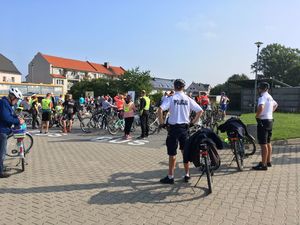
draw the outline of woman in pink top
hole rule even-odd
[[[136,109],[131,97],[131,95],[127,95],[127,96],[124,103],[124,113],[123,117],[125,120],[125,127],[124,131],[125,135],[124,134],[124,139],[131,139],[130,133],[132,125],[134,121],[134,113]]]

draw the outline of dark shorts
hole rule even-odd
[[[225,112],[227,109],[227,104],[221,104],[220,107],[221,111]]]
[[[201,105],[201,107],[205,112],[207,110],[208,106],[209,105]]]
[[[177,154],[178,142],[179,144],[180,151],[184,149],[184,146],[189,136],[188,125],[186,124],[179,124],[177,125],[170,125],[167,138],[166,140],[167,152],[169,156],[173,156],[177,155]]]
[[[46,122],[51,120],[51,111],[43,111],[42,114],[42,121],[45,121]]]
[[[67,113],[66,115],[65,113],[62,119],[63,120],[74,120],[74,116],[76,116],[72,113]]]
[[[273,120],[257,120],[257,133],[258,143],[261,144],[269,144],[271,142],[272,132],[273,124]]]

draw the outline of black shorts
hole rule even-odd
[[[257,122],[257,133],[258,143],[261,144],[269,144],[271,142],[272,132],[273,124],[273,120],[262,120],[258,119]]]
[[[46,122],[51,120],[51,111],[45,111],[43,112],[42,113],[42,121],[45,121]]]
[[[179,124],[177,125],[170,125],[169,132],[168,130],[168,135],[166,140],[167,152],[169,156],[173,156],[177,155],[177,154],[178,142],[179,144],[180,151],[184,149],[184,146],[189,136],[188,124]]]
[[[72,113],[68,113],[64,114],[64,115],[62,119],[63,120],[74,120],[74,114]]]

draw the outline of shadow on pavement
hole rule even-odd
[[[200,183],[197,187],[193,187],[191,183],[185,183],[180,179],[175,180],[175,185],[165,184],[160,184],[158,180],[166,174],[166,170],[165,170],[147,171],[140,173],[128,173],[124,172],[112,174],[106,183],[77,184],[50,186],[23,188],[0,188],[0,194],[5,194],[7,193],[21,195],[26,194],[53,193],[77,191],[98,190],[98,193],[90,197],[88,201],[89,204],[97,204],[106,205],[125,203],[135,203],[139,202],[144,203],[154,203],[158,204],[165,203],[171,203],[186,202],[203,198],[208,195],[206,180]]]
[[[185,183],[181,180],[175,180],[175,185],[165,184],[160,184],[157,179],[158,175],[165,174],[166,170],[160,170],[158,171],[148,171],[141,173],[117,173],[112,175],[108,182],[109,184],[109,188],[105,188],[95,195],[91,197],[88,203],[91,204],[96,204],[105,205],[125,203],[149,203],[153,204],[174,203],[187,202],[203,198],[208,194],[207,188],[200,187],[198,186],[194,188],[191,183]]]

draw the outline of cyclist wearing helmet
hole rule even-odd
[[[168,121],[169,126],[167,139],[166,140],[167,150],[169,157],[169,168],[168,175],[160,180],[161,183],[166,184],[174,184],[174,171],[175,167],[178,144],[179,141],[179,147],[183,154],[184,147],[185,143],[188,138],[189,128],[190,123],[195,124],[199,119],[203,111],[201,107],[192,99],[186,95],[183,91],[185,86],[185,82],[180,79],[176,79],[174,83],[175,94],[164,101],[158,110],[159,119],[160,127],[164,127],[163,111],[169,110],[170,114]],[[185,161],[184,165],[185,171],[184,181],[188,182],[190,178],[189,169],[189,163]],[[190,122],[190,112],[195,110],[196,114],[194,119]]]
[[[12,125],[17,126],[18,126],[24,123],[23,119],[17,117],[12,108],[12,106],[16,105],[18,101],[18,100],[23,98],[22,93],[16,88],[10,88],[8,97],[3,97],[0,101],[0,178],[6,178],[10,176],[4,172],[4,168],[3,161],[4,161],[7,148],[7,138],[10,133],[11,133],[11,129]]]
[[[266,170],[271,166],[272,150],[271,139],[272,135],[273,119],[273,112],[277,109],[278,105],[277,103],[268,92],[269,88],[269,84],[265,82],[261,82],[263,83],[259,83],[258,88],[259,96],[256,116],[257,124],[257,135],[258,143],[260,144],[262,152],[262,161],[258,165],[253,167],[254,170]]]

